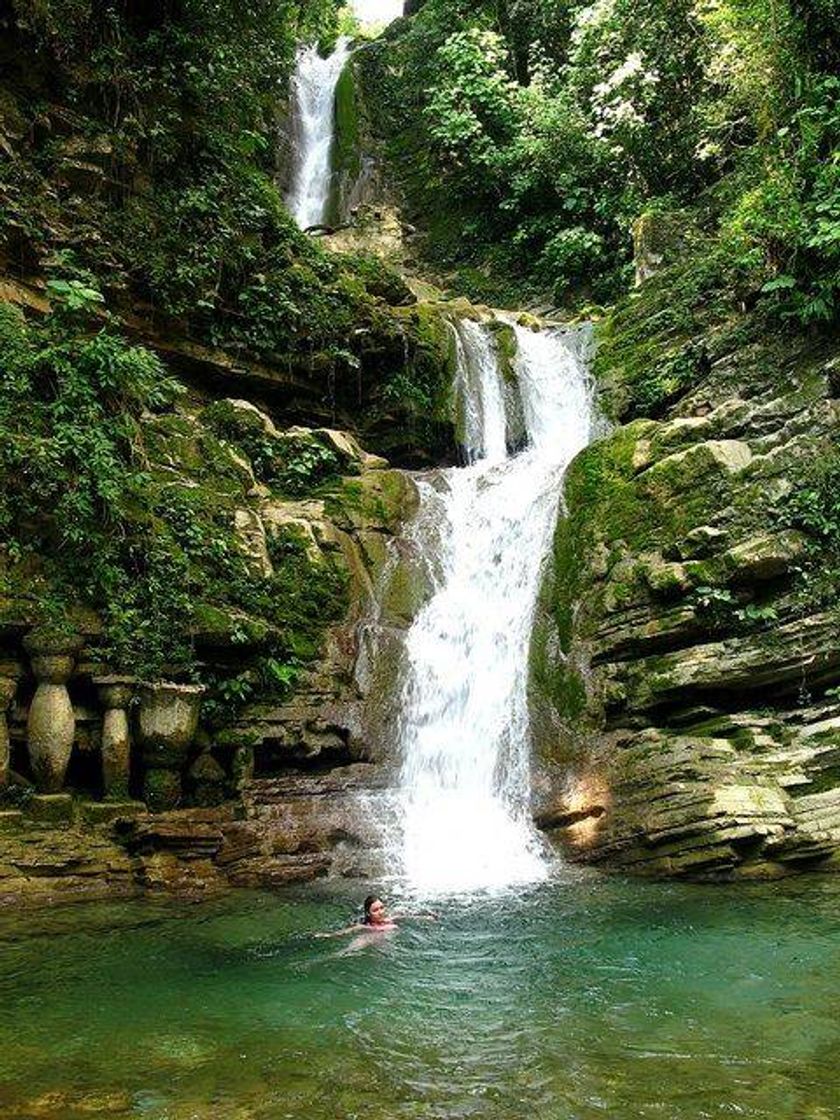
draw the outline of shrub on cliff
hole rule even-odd
[[[181,390],[150,352],[129,344],[108,329],[90,332],[72,301],[40,326],[28,325],[16,310],[0,306],[0,523],[5,544],[3,598],[29,602],[30,621],[61,627],[78,606],[91,606],[103,613],[106,628],[105,649],[121,668],[137,657],[137,668],[159,668],[163,661],[187,661],[181,622],[189,601],[183,559],[155,532],[148,497],[149,480],[140,419],[143,410],[167,407]]]
[[[188,0],[181,4],[93,3],[89,0],[16,0],[0,34],[4,57],[10,61],[0,93],[13,125],[3,136],[12,157],[0,170],[0,242],[9,270],[27,280],[41,273],[68,281],[94,277],[110,309],[156,319],[160,327],[271,360],[320,350],[340,368],[352,327],[379,328],[390,286],[354,262],[331,256],[297,229],[285,209],[277,182],[277,133],[283,93],[300,39],[328,37],[336,32],[336,0],[250,0],[245,4]]]

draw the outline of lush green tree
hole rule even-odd
[[[351,267],[329,257],[296,229],[284,206],[276,180],[278,113],[298,41],[336,33],[337,0],[254,0],[238,5],[226,0],[177,0],[155,6],[127,0],[15,0],[13,17],[4,30],[15,66],[8,82],[21,118],[14,159],[0,169],[0,213],[25,273],[42,270],[62,280],[95,278],[112,310],[138,300],[182,329],[216,343],[243,346],[263,357],[302,349],[344,352],[351,323],[369,321],[375,305]],[[76,190],[65,180],[69,160],[102,167],[100,180]],[[50,117],[55,105],[68,106],[57,124]]]
[[[512,300],[527,292],[556,299],[611,298],[628,283],[631,224],[645,210],[672,210],[720,235],[720,265],[738,272],[737,291],[762,300],[770,310],[808,322],[832,320],[837,311],[837,0],[497,0],[466,5],[460,0],[427,0],[411,21],[403,21],[364,62],[373,97],[384,97],[383,139],[414,217],[427,230],[426,253],[480,296]]]
[[[439,153],[446,167],[466,190],[477,190],[497,198],[503,193],[501,179],[505,172],[504,150],[512,143],[524,126],[520,86],[507,73],[508,52],[504,40],[497,32],[473,28],[466,31],[453,33],[438,50],[436,61],[437,80],[431,92],[425,112],[429,134],[437,143]]]

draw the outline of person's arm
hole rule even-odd
[[[314,934],[314,937],[321,939],[335,938],[364,930],[370,928],[362,924],[358,923],[336,931],[326,932],[318,932]]]
[[[390,915],[395,920],[403,920],[407,919],[420,920],[435,922],[439,921],[439,916],[434,912],[428,910],[417,912],[400,912]]]

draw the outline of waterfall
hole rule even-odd
[[[457,372],[455,386],[456,408],[461,421],[464,451],[470,464],[484,458],[490,464],[504,459],[506,455],[506,425],[502,386],[499,375],[497,354],[491,333],[485,326],[470,320],[462,320],[454,329],[456,342]]]
[[[543,560],[548,550],[557,514],[564,468],[589,439],[594,408],[585,361],[585,332],[533,331],[514,325],[518,348],[515,366],[528,440],[525,450],[510,456],[505,447],[505,395],[492,333],[485,325],[464,320],[458,326],[456,397],[460,403],[469,466],[438,471],[420,480],[421,508],[414,526],[415,542],[435,556],[433,594],[406,634],[406,670],[400,697],[399,735],[403,758],[399,799],[401,850],[394,852],[408,886],[422,894],[495,887],[538,880],[547,872],[529,810],[530,741],[527,704],[528,647]]]
[[[324,223],[331,183],[330,159],[334,128],[335,93],[338,80],[350,54],[349,39],[340,38],[333,53],[326,58],[321,57],[315,45],[305,46],[299,50],[292,80],[293,105],[292,112],[296,136],[294,174],[286,203],[301,230]]]

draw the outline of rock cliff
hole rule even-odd
[[[30,581],[19,580],[20,595],[2,599],[0,655],[8,722],[0,832],[0,900],[122,893],[157,887],[207,889],[227,882],[268,884],[335,873],[363,873],[374,839],[357,802],[360,791],[376,789],[384,779],[376,750],[362,731],[374,587],[387,584],[393,535],[416,504],[411,478],[361,448],[352,435],[328,429],[277,429],[268,415],[242,399],[187,405],[174,414],[145,419],[146,439],[155,456],[149,484],[187,499],[197,525],[206,518],[220,526],[213,546],[235,555],[263,594],[261,612],[220,598],[197,604],[191,630],[200,678],[209,683],[199,723],[181,752],[161,763],[150,757],[143,736],[141,682],[109,676],[96,647],[102,624],[94,612],[80,622],[77,646],[60,683],[70,720],[66,758],[55,763],[61,771],[48,788],[34,768],[32,711],[39,669],[32,635]],[[106,766],[105,690],[120,682],[128,738],[120,769],[110,775]],[[287,472],[285,487],[264,472],[273,453]],[[58,715],[46,710],[49,758],[55,753]],[[270,655],[275,635],[293,656]]]
[[[613,426],[572,464],[534,642],[532,695],[543,770],[537,794],[537,819],[573,858],[634,872],[719,877],[781,874],[798,868],[835,866],[840,850],[840,659],[837,503],[840,359],[835,343],[779,330],[715,292],[679,301],[697,261],[677,264],[647,281],[599,330],[600,353],[595,367]]]

